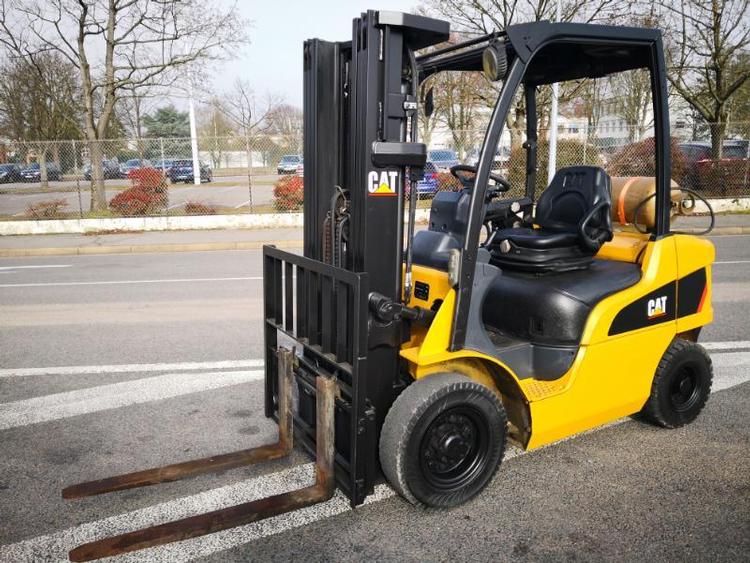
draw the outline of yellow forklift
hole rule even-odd
[[[326,500],[338,489],[355,506],[362,503],[382,476],[410,503],[447,508],[470,500],[488,484],[501,463],[508,439],[528,450],[639,412],[657,424],[671,429],[695,420],[710,394],[712,361],[697,341],[701,327],[712,321],[711,270],[715,250],[709,241],[670,230],[671,213],[685,204],[671,184],[666,71],[660,31],[652,29],[544,22],[521,24],[461,43],[441,47],[449,38],[449,23],[411,14],[371,10],[354,20],[350,42],[309,41],[304,44],[304,252],[302,256],[264,247],[265,410],[279,425],[278,443],[72,486],[62,493],[70,499],[159,483],[282,457],[297,443],[316,458],[316,482],[306,488],[89,543],[70,552],[72,561],[91,560],[228,529]],[[600,166],[563,166],[537,199],[537,97],[540,87],[557,82],[603,77],[640,68],[651,75],[654,127],[654,176],[646,179],[611,178]],[[415,233],[417,186],[426,165],[426,146],[417,139],[419,112],[430,113],[434,98],[423,86],[432,75],[455,71],[483,73],[499,90],[477,165],[451,168],[463,189],[438,193],[432,202],[428,228]],[[516,92],[522,94],[526,126],[524,185],[513,186],[492,165]],[[623,192],[635,183],[646,187],[626,206]],[[613,206],[612,183],[617,185],[618,203]]]

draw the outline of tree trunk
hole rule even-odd
[[[101,145],[96,139],[91,139],[87,134],[91,168],[91,202],[90,207],[92,211],[107,211],[107,204],[102,163],[103,157]]]
[[[722,147],[726,129],[726,121],[722,120],[717,121],[709,124],[711,138],[712,152],[712,159],[722,159]]]

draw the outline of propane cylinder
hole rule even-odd
[[[612,203],[611,212],[612,220],[621,224],[631,224],[635,221],[634,215],[637,208],[642,201],[650,197],[649,201],[641,207],[637,220],[638,224],[650,229],[654,227],[656,214],[655,212],[656,198],[652,197],[656,188],[656,182],[654,177],[620,177],[612,176],[611,180],[612,192]],[[671,180],[671,215],[692,213],[695,203],[692,197],[683,193],[676,182]]]

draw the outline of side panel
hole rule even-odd
[[[534,448],[637,412],[647,400],[656,368],[665,350],[676,334],[676,280],[678,276],[675,237],[670,236],[648,244],[643,257],[641,280],[635,285],[605,299],[595,307],[588,319],[578,354],[570,371],[558,381],[565,385],[535,399],[532,395],[530,404],[532,432],[528,447]]]
[[[648,398],[654,373],[665,350],[675,335],[674,323],[670,322],[593,345],[581,348],[571,370],[571,378],[566,390],[559,394],[530,403],[532,430],[531,438],[527,447],[531,449],[595,427],[639,411]]]
[[[653,242],[649,242],[645,250],[642,263],[642,277],[638,283],[601,301],[590,314],[581,341],[581,346],[592,345],[635,331],[646,331],[658,325],[669,325],[676,332],[675,318],[676,314],[675,294],[678,275],[675,236],[670,236]]]

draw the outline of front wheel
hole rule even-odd
[[[713,375],[712,360],[703,347],[697,343],[681,339],[675,339],[665,352],[658,366],[652,385],[651,394],[641,413],[651,421],[666,428],[676,428],[692,422],[702,410],[710,394]]]
[[[387,414],[382,430],[379,447],[381,465],[388,481],[403,497],[415,504],[422,504],[432,507],[448,507],[460,505],[474,497],[486,487],[499,467],[505,449],[507,417],[499,397],[487,387],[456,373],[446,373],[428,376],[411,384],[396,400]]]

